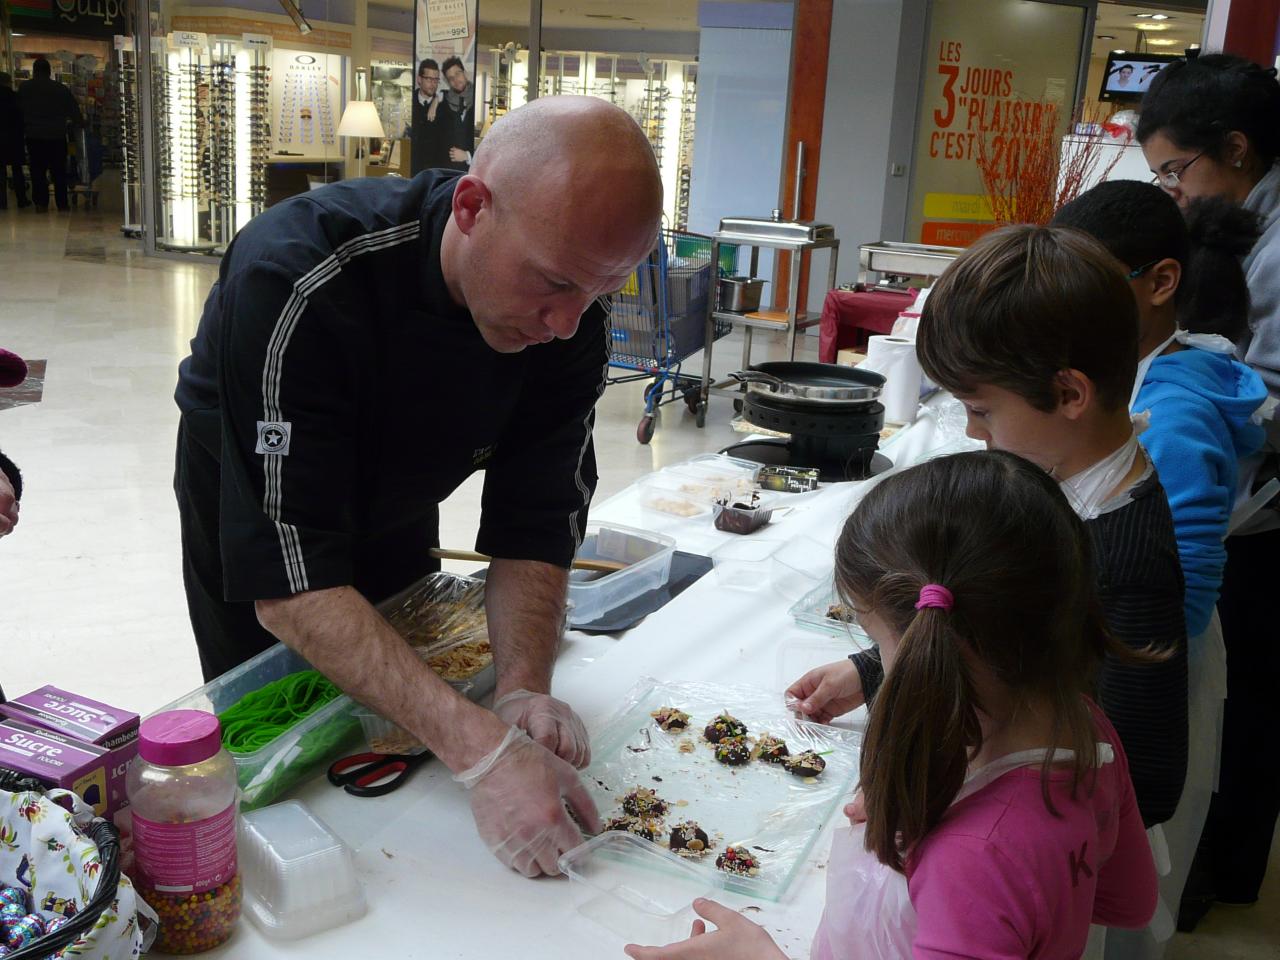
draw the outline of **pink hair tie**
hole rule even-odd
[[[954,605],[954,597],[950,590],[944,586],[937,584],[927,584],[921,588],[918,601],[915,605],[915,609],[935,608],[950,612]]]

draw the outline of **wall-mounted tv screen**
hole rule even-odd
[[[1108,56],[1099,98],[1103,101],[1139,101],[1155,76],[1162,68],[1180,57],[1171,54],[1113,53]]]

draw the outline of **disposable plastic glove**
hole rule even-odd
[[[590,746],[587,731],[582,721],[567,703],[547,695],[533,693],[527,690],[518,690],[502,697],[495,702],[493,709],[495,714],[506,723],[514,725],[525,731],[535,741],[578,769],[585,768],[590,762]]]
[[[528,877],[559,874],[558,857],[582,842],[582,833],[566,811],[566,803],[583,828],[594,834],[601,830],[595,807],[572,767],[513,726],[498,747],[468,770],[453,776],[470,790],[470,805],[480,836],[499,860]]]

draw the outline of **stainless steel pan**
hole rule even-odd
[[[796,403],[810,403],[824,407],[863,404],[875,401],[881,394],[886,379],[880,374],[842,365],[797,361],[775,361],[756,364],[745,370],[730,374],[732,378],[746,384],[748,393],[766,395]]]

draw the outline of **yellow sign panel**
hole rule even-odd
[[[985,195],[977,194],[927,193],[924,200],[924,218],[928,220],[959,220],[992,221],[994,217],[989,198]]]

